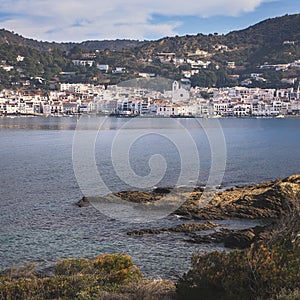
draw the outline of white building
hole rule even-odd
[[[100,71],[103,71],[107,73],[109,69],[109,65],[105,64],[98,64],[97,67]]]
[[[179,105],[175,105],[169,104],[171,105],[158,105],[157,110],[157,115],[160,116],[170,117],[171,116],[182,116],[186,115],[186,112],[185,107]]]
[[[87,66],[91,67],[93,66],[94,62],[93,60],[72,60],[72,63],[76,66]]]
[[[178,103],[186,101],[188,101],[190,97],[189,92],[185,89],[181,87],[178,81],[174,81],[172,85],[172,102],[174,103]]]

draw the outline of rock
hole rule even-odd
[[[287,214],[299,204],[300,194],[300,175],[294,175],[283,179],[270,182],[266,182],[246,187],[239,187],[231,188],[227,190],[215,193],[211,200],[205,205],[201,207],[201,197],[203,193],[199,191],[191,193],[189,200],[184,203],[175,213],[176,214],[184,216],[186,215],[195,219],[200,219],[204,220],[237,218],[254,219],[276,219]]]
[[[250,247],[250,246],[254,241],[255,235],[253,231],[254,230],[248,229],[244,231],[234,232],[232,232],[224,236],[224,246],[228,248],[235,248],[244,249]]]
[[[169,232],[180,232],[185,233],[201,231],[208,230],[212,229],[220,225],[217,224],[212,222],[206,222],[204,223],[185,223],[178,225],[174,227],[166,228],[151,228],[135,230],[127,233],[127,235],[138,235],[138,236],[146,234],[157,234]]]
[[[154,189],[153,188],[153,193],[160,194],[167,194],[171,192],[172,188],[165,187],[167,188],[162,187],[158,187]]]
[[[205,220],[237,218],[254,219],[276,219],[286,214],[297,205],[299,205],[300,193],[300,175],[292,175],[292,176],[279,180],[252,185],[244,187],[236,187],[221,191],[209,191],[211,197],[207,198],[207,204],[203,199],[208,191],[200,187],[195,188],[192,192],[179,188],[173,189],[174,195],[171,194],[172,188],[157,188],[152,191],[124,191],[112,194],[128,202],[137,203],[154,203],[167,195],[172,198],[176,199],[176,189],[188,199],[183,205],[173,213],[187,219]],[[80,207],[85,207],[89,205],[88,199],[84,197],[76,204]]]
[[[187,240],[188,242],[193,243],[201,244],[202,243],[223,243],[225,247],[233,249],[233,248],[244,249],[250,247],[252,243],[260,240],[263,232],[268,230],[269,226],[256,226],[256,227],[240,230],[233,230],[223,229],[223,228],[219,231],[206,235],[202,235],[190,234],[191,239]]]
[[[82,199],[77,202],[76,205],[80,207],[86,207],[90,206],[90,203],[87,197],[83,196]]]
[[[156,201],[162,198],[165,194],[164,194],[157,192],[153,193],[155,192],[136,191],[121,191],[113,194],[123,200],[134,203],[151,203]]]
[[[180,195],[184,195],[188,200],[172,214],[179,215],[181,219],[194,220],[216,220],[244,218],[245,219],[264,219],[276,222],[281,218],[283,219],[287,216],[299,206],[300,196],[300,175],[293,175],[286,178],[243,187],[235,187],[222,191],[209,191],[208,197],[203,202],[203,197],[207,196],[207,190],[200,187],[194,189],[192,192],[185,188],[157,188],[152,191],[125,191],[112,194],[126,201],[134,203],[150,204],[155,206],[155,203],[163,197],[170,197],[172,201],[176,200],[176,192]],[[179,232],[184,233],[190,237],[189,242],[196,243],[224,243],[225,246],[231,248],[245,248],[250,246],[254,242],[266,237],[270,231],[267,230],[268,226],[264,228],[256,227],[244,230],[234,231],[226,229],[222,229],[206,235],[196,233],[201,231],[214,229],[218,224],[210,222],[204,223],[184,223],[180,225],[168,228],[149,228],[136,230],[126,233],[131,235],[158,234],[168,232]],[[90,205],[89,201],[85,196],[76,204],[80,207],[85,207]],[[113,196],[111,194],[106,197]]]

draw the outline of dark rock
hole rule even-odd
[[[225,247],[229,248],[233,248],[244,249],[250,247],[252,243],[261,240],[262,234],[268,230],[269,226],[256,226],[256,227],[240,230],[235,230],[223,229],[223,228],[219,231],[206,235],[198,235],[193,233],[189,235],[191,239],[187,240],[187,242],[200,244],[205,243],[223,243]]]
[[[162,194],[167,194],[171,192],[172,188],[167,188],[169,187],[164,188],[162,187],[158,187],[154,189],[153,188],[153,193]]]
[[[248,229],[248,230],[236,232],[232,232],[224,236],[224,246],[228,248],[235,248],[244,249],[250,247],[250,246],[254,241],[255,236],[254,232],[250,229]]]
[[[80,207],[86,207],[90,206],[90,203],[87,197],[83,196],[82,199],[77,202],[76,205]]]
[[[127,233],[127,235],[135,235],[140,236],[146,234],[157,234],[169,232],[180,232],[184,233],[201,231],[208,230],[212,229],[220,225],[217,224],[212,222],[206,222],[204,223],[185,223],[178,225],[174,227],[166,228],[151,228],[135,230]]]

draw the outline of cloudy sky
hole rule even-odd
[[[299,0],[105,0],[0,0],[0,28],[4,28],[27,37],[46,41],[70,41],[79,42],[84,40],[125,38],[136,39],[156,39],[166,36],[205,33],[226,33],[230,31],[245,28],[267,18],[300,12]]]

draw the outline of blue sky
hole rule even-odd
[[[300,7],[299,0],[211,0],[207,1],[187,0],[114,0],[105,1],[100,0],[0,0],[0,27],[20,34],[26,37],[42,40],[62,42],[72,41],[77,42],[95,39],[121,39],[125,38],[136,39],[157,39],[168,36],[203,33],[227,33],[233,30],[242,29],[268,18],[289,14],[300,13]]]

